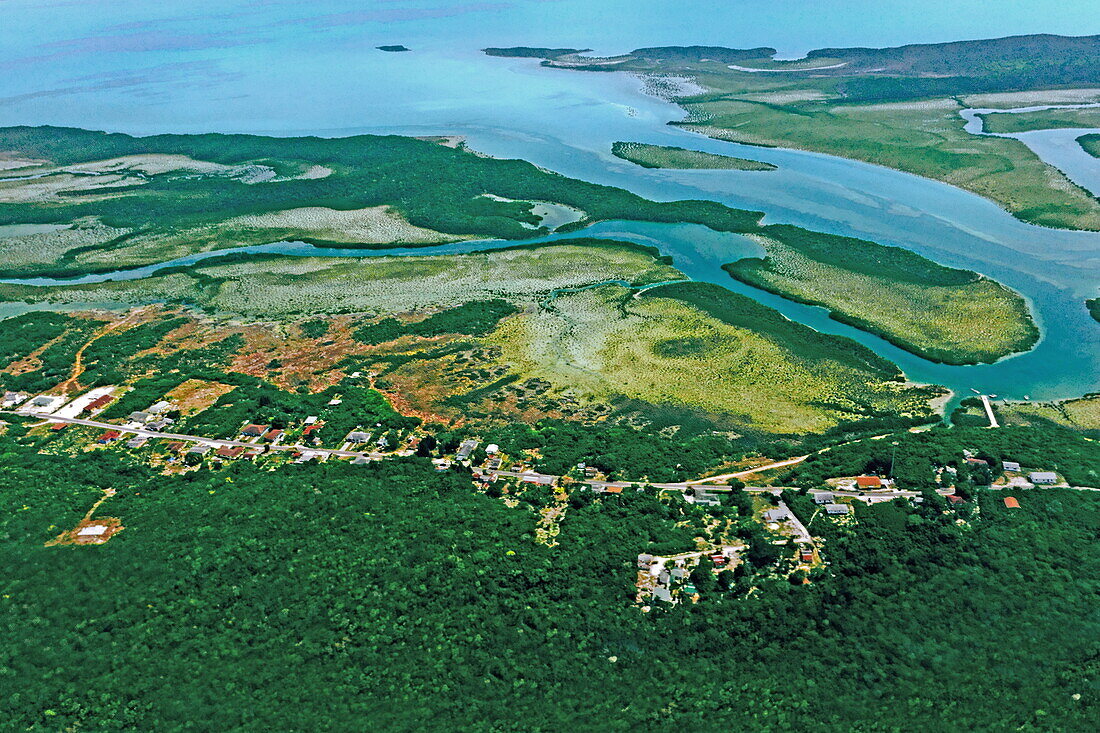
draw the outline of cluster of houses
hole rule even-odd
[[[711,551],[684,553],[671,556],[661,556],[644,553],[638,555],[637,562],[638,576],[636,584],[637,590],[636,601],[644,605],[656,601],[675,604],[684,598],[698,600],[698,592],[690,578],[692,572],[698,565],[703,556],[709,556],[716,573],[732,567],[738,562],[743,546],[728,545]]]

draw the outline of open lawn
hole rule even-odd
[[[790,227],[774,226],[768,235],[755,237],[767,251],[767,257],[740,260],[724,267],[734,278],[792,299],[830,308],[833,318],[879,335],[900,347],[932,360],[955,364],[990,362],[1008,354],[1032,348],[1039,335],[1023,298],[1007,288],[976,273],[943,267],[929,267],[910,251],[860,240],[834,237],[820,238]]]
[[[614,142],[611,150],[615,156],[647,168],[688,169],[727,169],[753,171],[774,171],[777,167],[768,163],[741,158],[669,146],[662,146],[631,142]]]

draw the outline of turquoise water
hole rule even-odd
[[[1032,303],[1045,335],[1037,349],[992,365],[960,368],[934,365],[826,318],[823,313],[732,282],[717,266],[744,254],[744,240],[691,227],[612,223],[590,229],[653,244],[672,255],[688,275],[746,293],[819,330],[851,336],[897,362],[912,379],[1013,397],[1057,398],[1100,389],[1100,328],[1088,317],[1082,299],[1096,295],[1100,284],[1100,234],[1045,230],[1019,222],[990,202],[949,186],[867,164],[803,152],[752,148],[715,141],[665,125],[682,114],[675,106],[642,93],[640,81],[620,74],[589,74],[541,68],[536,61],[487,58],[477,50],[486,45],[587,46],[605,54],[647,45],[698,44],[775,47],[787,58],[817,47],[928,42],[1035,32],[1100,33],[1100,19],[1093,2],[989,2],[987,11],[960,12],[958,3],[927,0],[891,3],[848,0],[668,3],[617,0],[478,2],[290,2],[200,1],[160,8],[141,2],[14,2],[5,3],[0,48],[0,124],[62,124],[140,133],[218,131],[337,135],[361,132],[465,134],[473,148],[498,156],[521,157],[570,176],[621,186],[653,199],[706,198],[766,212],[767,222],[785,222],[907,247],[946,264],[974,269],[1016,288]],[[675,145],[763,160],[780,166],[775,172],[645,170],[610,156],[610,142],[621,139]],[[391,55],[373,49],[382,44],[405,44],[412,52]]]

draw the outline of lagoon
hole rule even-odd
[[[692,4],[614,0],[464,4],[429,2],[374,5],[324,0],[309,4],[198,1],[183,8],[104,2],[44,5],[16,0],[0,35],[0,124],[63,124],[138,133],[215,131],[336,136],[355,133],[462,134],[473,149],[501,157],[520,157],[569,176],[622,187],[655,200],[705,198],[766,213],[766,219],[910,248],[943,264],[979,271],[1023,293],[1032,305],[1045,336],[1035,350],[988,365],[956,368],[933,364],[827,318],[821,309],[796,304],[737,283],[717,267],[747,252],[740,238],[694,227],[607,222],[584,231],[654,244],[690,276],[745,293],[819,330],[851,336],[898,363],[911,379],[1017,398],[1051,399],[1100,390],[1100,330],[1082,304],[1100,286],[1100,234],[1044,229],[1022,223],[985,199],[944,184],[872,165],[819,154],[722,143],[666,124],[683,116],[680,108],[646,93],[643,81],[617,73],[597,74],[542,68],[535,60],[488,58],[477,49],[490,45],[567,45],[609,54],[647,45],[700,44],[777,47],[786,59],[823,46],[886,45],[1038,32],[1087,33],[1091,2],[1002,2],[997,13],[959,13],[957,4],[930,0],[894,3],[824,0],[808,12],[804,3],[701,2]],[[609,154],[616,139],[676,146],[773,163],[773,172],[656,170],[640,168]],[[301,244],[266,246],[290,254],[333,254]],[[400,55],[378,51],[374,46],[400,44],[414,49]],[[1065,172],[1095,192],[1079,171]],[[353,256],[376,256],[387,252],[352,250]]]

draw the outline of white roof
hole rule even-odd
[[[91,525],[85,527],[78,531],[78,536],[102,536],[109,528],[105,525]]]
[[[309,416],[304,420],[304,424],[308,425],[315,424],[318,420],[318,416]]]
[[[1044,480],[1057,481],[1057,475],[1053,472],[1041,472],[1033,472],[1029,474],[1029,478],[1033,481],[1040,480]]]

